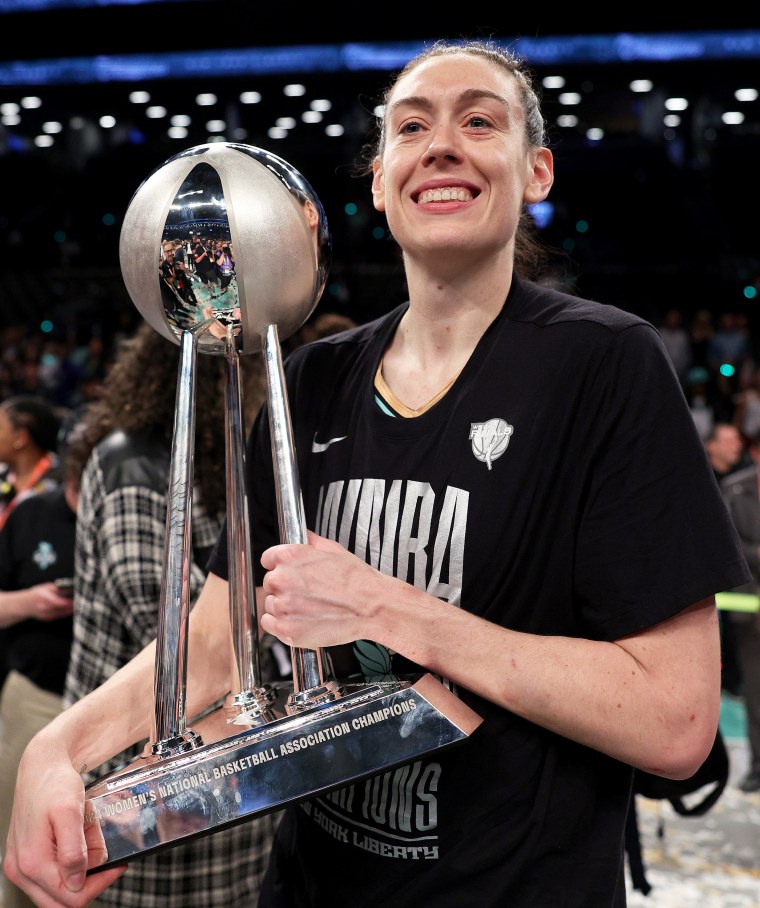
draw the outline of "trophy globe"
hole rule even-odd
[[[196,328],[210,317],[217,320],[216,330],[204,330],[198,338],[199,352],[225,353],[227,326],[231,319],[237,319],[234,334],[238,353],[254,353],[262,348],[262,338],[271,325],[276,325],[281,342],[295,332],[312,313],[322,294],[331,260],[331,238],[322,204],[306,179],[286,161],[268,151],[249,145],[220,142],[190,148],[170,158],[141,183],[130,201],[122,226],[119,253],[123,278],[132,301],[144,318],[160,333],[179,344],[184,330]],[[234,254],[234,271],[224,291],[218,295],[198,276],[207,272],[205,265],[185,262],[191,274],[189,293],[180,293],[161,280],[159,266],[165,244],[173,244],[190,256],[194,237],[203,245],[228,246]]]

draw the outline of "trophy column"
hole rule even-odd
[[[286,394],[281,352],[277,325],[268,326],[263,338],[263,346],[266,368],[271,439],[281,541],[285,543],[306,544],[308,536],[297,469],[288,401]],[[293,689],[287,700],[287,711],[292,713],[335,700],[343,694],[343,689],[334,681],[326,681],[321,651],[296,648],[290,648],[293,668]]]
[[[225,328],[225,367],[227,532],[229,558],[230,622],[232,633],[232,691],[226,700],[225,708],[229,721],[237,724],[262,725],[275,719],[274,705],[277,694],[270,685],[262,683],[258,639],[258,623],[251,557],[250,523],[246,490],[245,442],[241,392],[239,357],[235,343],[236,325],[231,321]]]
[[[186,729],[187,627],[189,612],[189,573],[195,419],[195,389],[197,337],[193,331],[186,331],[182,334],[170,475],[165,545],[166,571],[161,587],[159,608],[154,686],[154,716],[152,736],[144,756],[162,757],[180,753],[202,745],[202,740],[194,731]]]

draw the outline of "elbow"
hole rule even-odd
[[[713,747],[718,730],[718,720],[716,715],[715,721],[706,721],[699,723],[693,721],[685,728],[670,738],[657,754],[653,755],[654,767],[647,767],[647,771],[673,780],[684,780],[690,778],[698,771],[709,755]]]
[[[688,779],[696,773],[707,759],[714,745],[718,731],[718,723],[716,718],[715,723],[707,726],[699,737],[689,742],[689,746],[684,749],[679,769],[680,774],[673,777],[677,779]]]

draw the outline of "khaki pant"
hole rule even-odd
[[[0,697],[0,849],[4,852],[10,823],[17,769],[22,754],[31,738],[62,711],[62,700],[60,696],[41,689],[23,675],[15,671],[11,671],[5,681]],[[34,908],[34,903],[20,890],[2,877],[2,908]]]

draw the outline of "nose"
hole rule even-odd
[[[423,163],[428,165],[440,160],[455,161],[460,160],[460,152],[454,136],[454,132],[452,128],[439,124],[433,130],[423,155]]]

